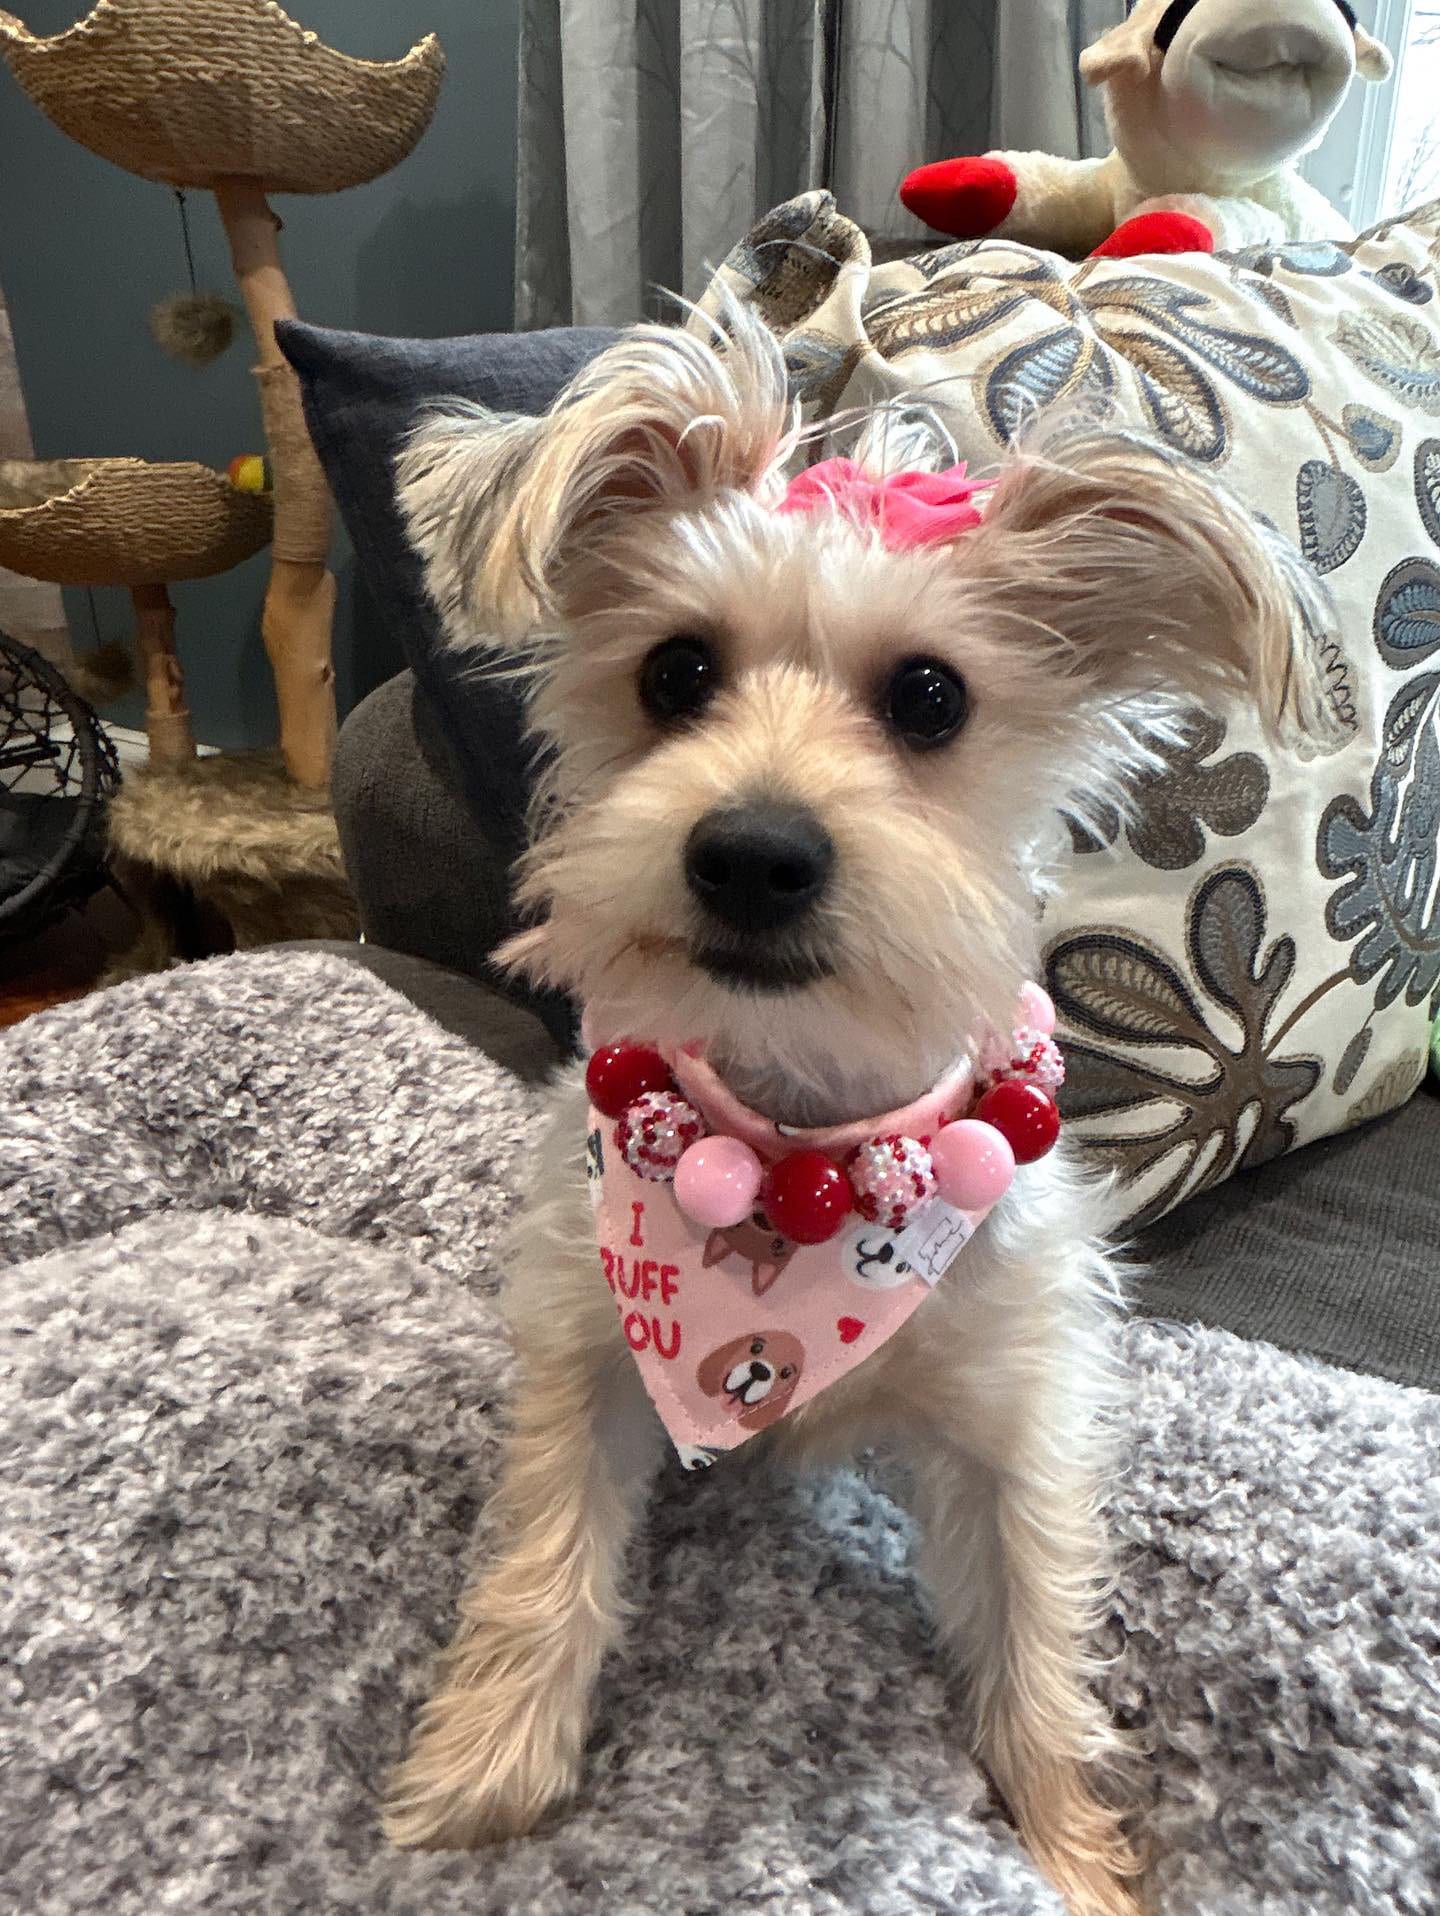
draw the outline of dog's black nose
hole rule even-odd
[[[687,842],[684,862],[687,885],[709,915],[731,929],[747,932],[774,931],[791,925],[819,900],[829,880],[835,860],[833,841],[816,817],[800,805],[759,801],[710,812],[695,825]]]

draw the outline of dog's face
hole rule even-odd
[[[703,1041],[740,1089],[766,1069],[802,1089],[794,1120],[815,1121],[802,1093],[843,1057],[850,1091],[892,1086],[897,1055],[910,1062],[918,1091],[981,1020],[1002,1027],[1033,950],[1035,846],[1066,796],[1104,797],[1145,752],[1115,721],[1116,708],[1247,680],[1269,708],[1304,707],[1311,682],[1292,574],[1270,538],[1193,472],[1126,439],[1088,434],[1003,470],[983,527],[949,544],[896,551],[841,509],[779,515],[773,505],[791,421],[779,348],[758,321],[737,313],[724,355],[691,335],[639,328],[594,362],[541,422],[461,415],[428,427],[401,461],[402,498],[438,604],[457,642],[529,648],[534,724],[555,755],[520,896],[540,922],[510,947],[510,958],[587,1001],[596,1035]]]
[[[697,1380],[707,1396],[726,1398],[739,1423],[751,1431],[760,1430],[781,1418],[804,1370],[804,1349],[798,1339],[786,1331],[757,1332],[732,1341],[710,1353],[697,1369]]]

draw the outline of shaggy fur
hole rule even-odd
[[[358,911],[346,879],[335,819],[327,795],[307,791],[290,780],[276,754],[213,754],[177,766],[151,767],[127,776],[108,813],[111,850],[143,920],[140,938],[112,971],[111,980],[167,964],[179,953],[166,895],[169,887],[182,886],[222,927],[238,949],[294,938],[350,938],[358,929]]]
[[[286,951],[223,959],[103,993],[0,1034],[0,1451],[8,1461],[0,1517],[1,1901],[36,1916],[256,1916],[701,1916],[1059,1916],[1060,1903],[1022,1852],[956,1734],[955,1707],[911,1570],[913,1529],[876,1471],[758,1479],[743,1454],[695,1483],[672,1464],[625,1586],[641,1625],[631,1654],[607,1665],[594,1738],[574,1804],[530,1838],[479,1855],[397,1853],[380,1839],[377,1797],[472,1555],[494,1547],[470,1535],[495,1483],[514,1371],[495,1295],[505,1273],[499,1238],[543,1119],[538,1098],[350,964]],[[1435,1480],[1440,1401],[1221,1334],[1133,1324],[1121,1350],[1132,1381],[1106,1519],[1125,1551],[1102,1638],[1101,1694],[1147,1753],[1141,1825],[1160,1916],[1432,1916],[1440,1865],[1440,1513]]]
[[[987,1028],[1007,1029],[1020,982],[1035,969],[1035,852],[1057,806],[1113,799],[1175,701],[1245,684],[1276,724],[1313,722],[1319,709],[1306,634],[1322,625],[1320,597],[1270,538],[1188,469],[1127,438],[1080,432],[1002,469],[981,531],[948,546],[896,552],[842,507],[783,518],[772,509],[796,437],[779,347],[755,318],[729,311],[724,353],[698,337],[638,328],[590,365],[542,421],[494,420],[473,411],[430,425],[402,461],[402,502],[454,641],[529,648],[534,725],[553,755],[520,894],[538,922],[510,946],[511,960],[585,1001],[595,1039],[703,1040],[720,1071],[757,1107],[788,1122],[829,1123],[908,1102]],[[884,1349],[765,1436],[777,1455],[808,1465],[884,1445],[909,1462],[922,1529],[921,1563],[942,1636],[965,1680],[969,1735],[1030,1848],[1078,1916],[1131,1911],[1136,1864],[1107,1791],[1119,1744],[1089,1688],[1083,1647],[1106,1572],[1097,1508],[1112,1387],[1106,1322],[1115,1283],[1096,1241],[1099,1215],[1063,1156],[1026,1172],[953,1271]],[[582,1165],[584,1092],[575,1078],[563,1085],[512,1264],[510,1312],[524,1371],[507,1465],[493,1504],[501,1555],[461,1598],[459,1627],[390,1798],[386,1824],[398,1843],[449,1847],[521,1834],[578,1785],[599,1669],[623,1629],[626,1552],[663,1444],[595,1268]],[[819,905],[766,949],[807,981],[770,993],[722,981],[682,873],[688,834],[710,813],[759,799],[803,806],[834,843],[834,879]],[[969,687],[969,723],[943,750],[913,751],[886,727],[886,685],[899,664],[939,658]],[[698,718],[665,728],[648,717],[636,689],[650,651],[674,634],[703,635],[716,657],[721,689]]]

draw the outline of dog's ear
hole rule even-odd
[[[1388,47],[1357,24],[1355,32],[1357,71],[1364,80],[1378,84],[1390,78],[1394,66],[1393,57]]]
[[[719,1229],[712,1229],[707,1238],[702,1259],[702,1268],[707,1269],[722,1261],[733,1253],[733,1247],[726,1231]]]
[[[1154,56],[1154,32],[1159,11],[1152,0],[1142,0],[1126,20],[1111,27],[1080,54],[1079,72],[1086,85],[1095,86],[1120,79],[1143,80],[1150,70]]]
[[[731,1368],[744,1340],[736,1340],[709,1353],[697,1369],[697,1381],[703,1393],[708,1396],[717,1396],[721,1391],[725,1377]]]
[[[1195,466],[1133,435],[1089,429],[1070,432],[1040,452],[1018,451],[1001,474],[981,529],[955,547],[957,562],[1001,630],[1008,626],[1015,641],[1043,651],[1045,672],[1071,682],[1079,700],[1113,705],[1156,695],[1197,704],[1247,691],[1270,731],[1312,750],[1336,749],[1351,736],[1329,695],[1323,655],[1333,614],[1324,586],[1295,549]]]
[[[583,562],[615,517],[659,506],[702,504],[728,489],[755,490],[786,451],[792,420],[783,354],[763,320],[736,304],[724,313],[724,351],[692,333],[655,325],[635,326],[581,370],[542,418],[534,419],[463,406],[431,418],[418,428],[397,460],[398,497],[412,541],[424,560],[428,585],[453,643],[483,645],[515,641],[562,614],[568,574]]]

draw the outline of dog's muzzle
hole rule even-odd
[[[735,1367],[727,1376],[725,1382],[726,1392],[748,1407],[762,1402],[769,1394],[775,1382],[775,1369],[763,1360],[752,1359]]]
[[[815,914],[830,886],[836,862],[834,843],[820,820],[804,806],[790,801],[754,800],[716,808],[702,817],[690,832],[683,857],[687,890],[700,911],[700,925],[692,946],[692,960],[716,981],[733,987],[772,992],[801,987],[829,974],[830,963],[812,947]]]

